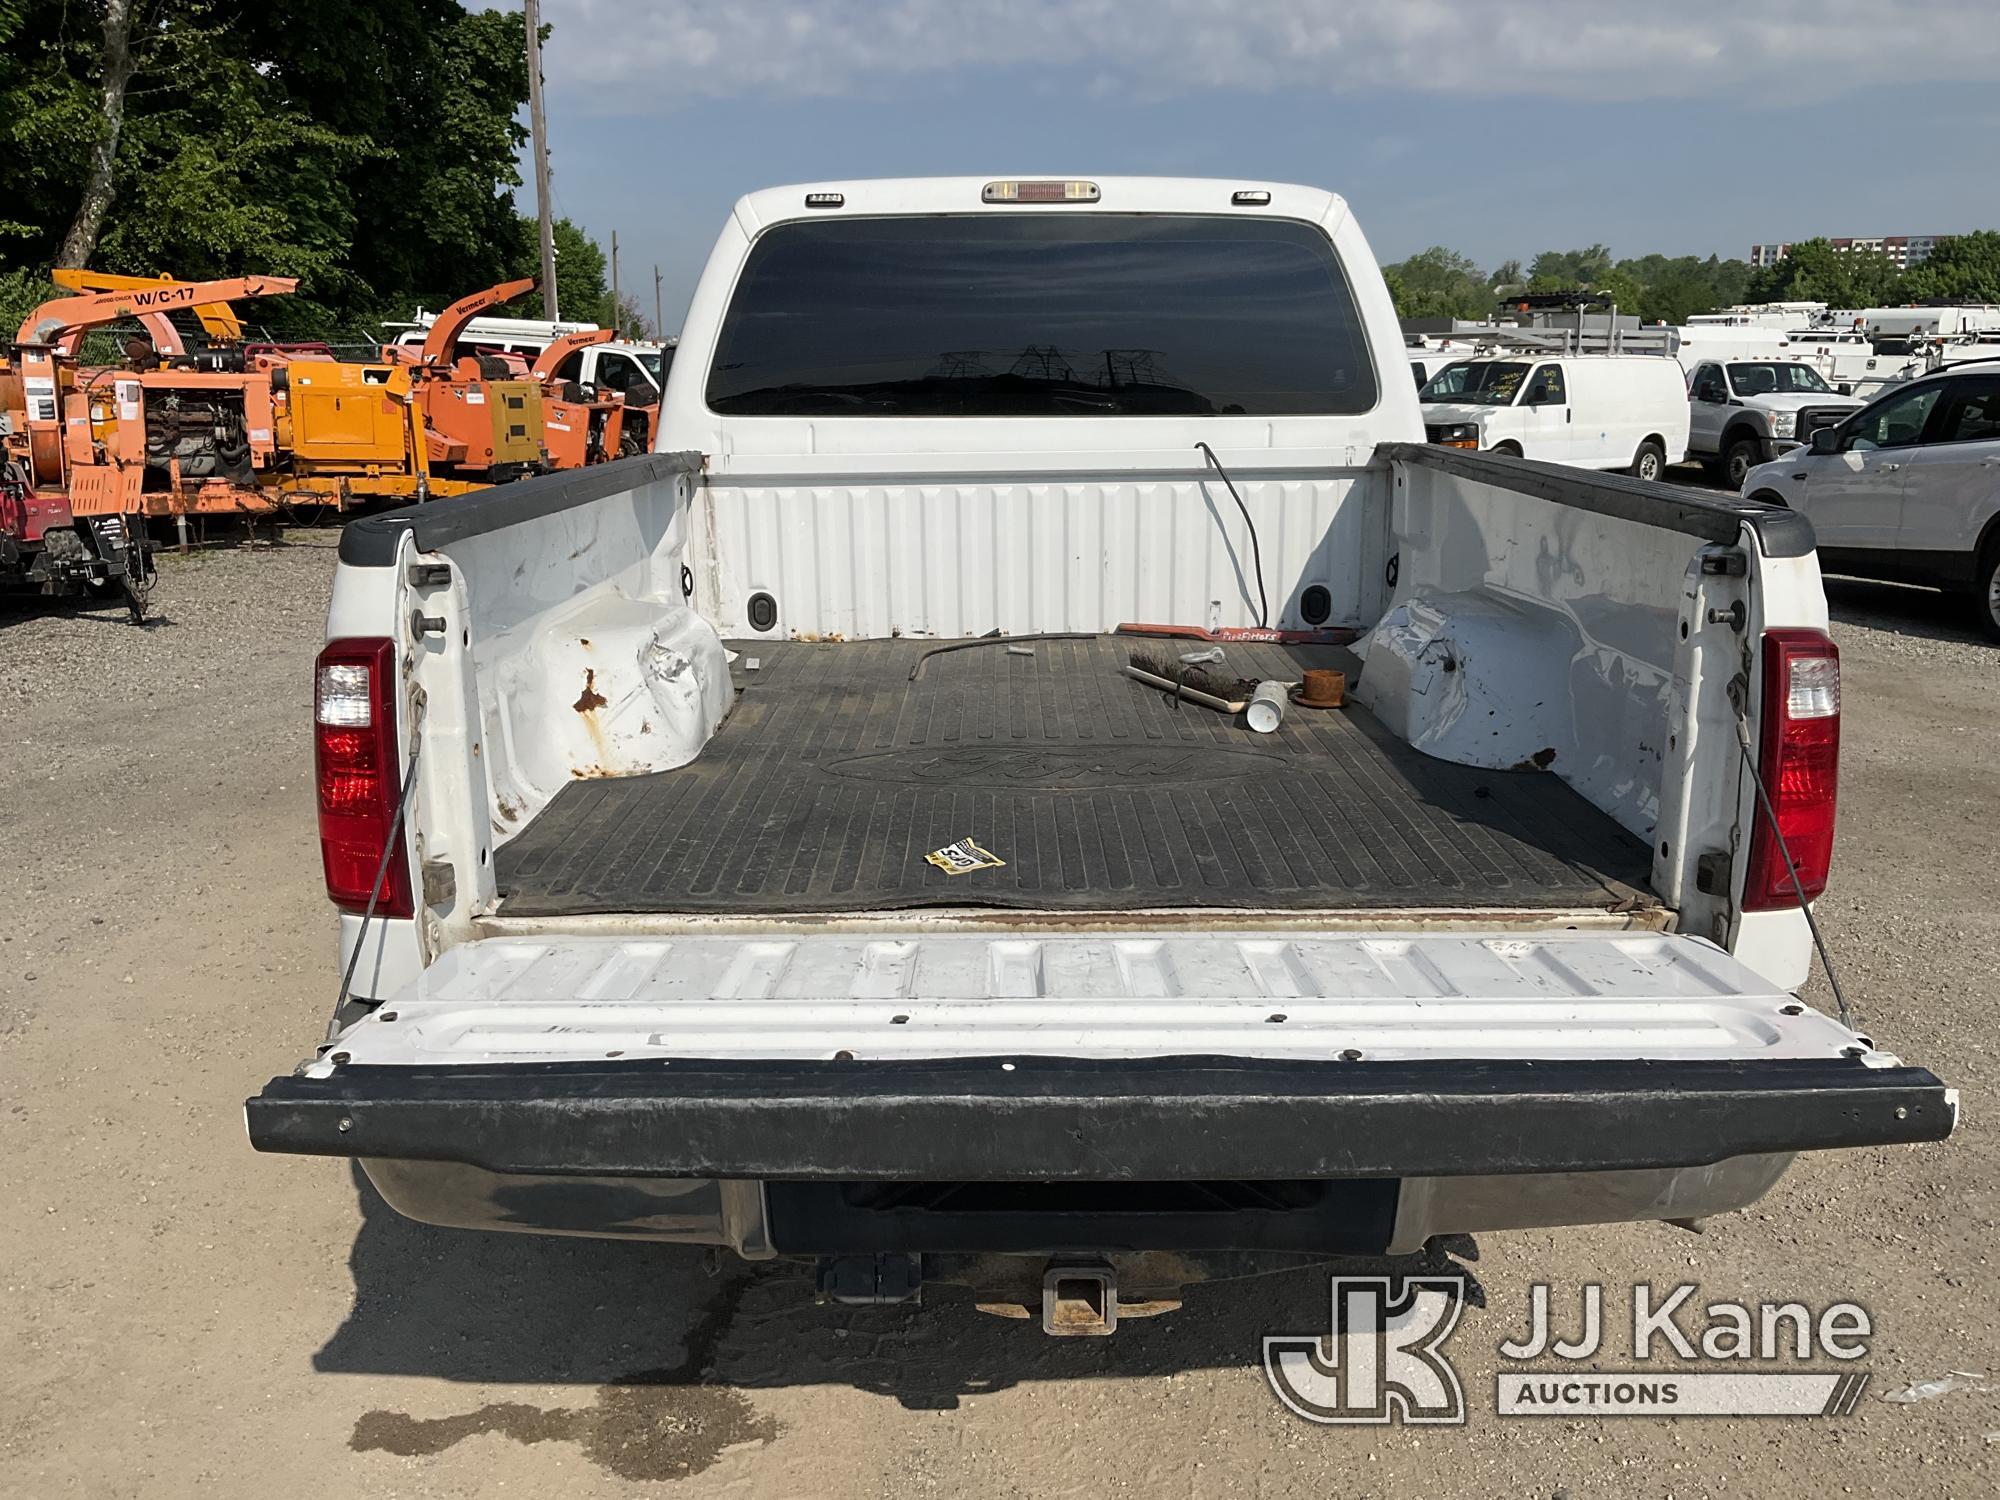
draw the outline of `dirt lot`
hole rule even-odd
[[[1451,1348],[1471,1396],[1469,1427],[1427,1431],[1312,1428],[1279,1408],[1259,1371],[1260,1335],[1326,1329],[1325,1277],[1293,1276],[1199,1291],[1183,1311],[1099,1341],[1055,1341],[941,1298],[919,1312],[815,1310],[796,1273],[708,1267],[698,1252],[433,1230],[399,1220],[338,1161],[257,1157],[243,1141],[240,1101],[311,1048],[335,989],[330,920],[319,891],[308,773],[308,673],[333,562],[331,533],[294,533],[285,547],[169,560],[157,594],[162,623],[134,631],[116,613],[0,612],[0,1244],[0,1495],[52,1495],[963,1494],[1991,1495],[2000,1484],[2000,1381],[1908,1405],[1880,1395],[1955,1370],[2000,1374],[1994,1228],[2000,1167],[1989,1103],[2000,1080],[2000,865],[1993,856],[2000,811],[2000,651],[1973,640],[1939,599],[1921,592],[1841,582],[1831,589],[1848,673],[1840,857],[1823,912],[1850,989],[1875,1037],[1963,1089],[1966,1119],[1952,1143],[1804,1161],[1760,1208],[1692,1232],[1659,1225],[1487,1236],[1462,1251],[1477,1288]],[[1491,1414],[1497,1342],[1520,1329],[1532,1281],[1700,1283],[1702,1298],[1859,1300],[1875,1317],[1871,1388],[1853,1417],[1831,1421],[1503,1420]]]

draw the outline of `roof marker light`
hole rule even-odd
[[[1231,195],[1231,204],[1239,206],[1267,206],[1271,201],[1271,193],[1267,190],[1238,190]]]
[[[816,191],[805,194],[804,203],[807,208],[819,209],[841,208],[844,204],[844,194],[838,192]]]
[[[1056,181],[1035,181],[1006,180],[987,183],[982,190],[982,201],[990,204],[1021,203],[1061,203],[1098,202],[1101,195],[1097,183],[1078,180]]]

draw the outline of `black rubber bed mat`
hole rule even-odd
[[[958,905],[1113,910],[1160,908],[1599,908],[1644,901],[1650,851],[1555,777],[1538,771],[1495,772],[1450,765],[1409,749],[1357,705],[1327,712],[1290,707],[1278,732],[1263,736],[1211,709],[1176,702],[1119,672],[1135,647],[1172,655],[1187,644],[1105,637],[1032,643],[1031,657],[997,641],[929,657],[915,682],[910,673],[935,641],[737,642],[737,704],[696,762],[668,773],[573,782],[497,855],[502,914],[529,916],[618,912],[793,913]],[[1308,666],[1358,667],[1341,648],[1229,645],[1230,675],[1295,679]],[[953,874],[926,857],[963,840],[1004,864]]]

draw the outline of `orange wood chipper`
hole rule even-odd
[[[368,500],[423,501],[481,488],[483,480],[438,475],[431,466],[432,447],[416,396],[412,368],[395,362],[355,363],[336,361],[331,355],[252,347],[246,351],[245,369],[261,373],[271,382],[275,407],[276,460],[269,474],[259,477],[264,488],[288,501],[346,506]]]
[[[258,471],[271,468],[276,449],[270,379],[236,370],[220,355],[189,356],[168,315],[175,310],[237,298],[284,294],[297,286],[292,278],[252,277],[208,282],[155,284],[73,296],[44,303],[23,322],[11,351],[10,373],[21,382],[7,407],[21,416],[8,439],[10,452],[18,445],[30,488],[38,493],[62,490],[76,515],[154,515],[265,511],[272,506],[257,484]],[[123,366],[85,367],[77,357],[87,331],[129,317],[138,318],[152,342],[134,340]]]
[[[628,408],[622,393],[602,387],[587,387],[555,375],[555,370],[573,351],[613,340],[613,331],[600,328],[561,335],[540,352],[529,372],[542,390],[545,444],[551,466],[558,469],[579,467],[620,457],[627,451],[626,425],[642,426],[644,420],[639,408]]]
[[[113,597],[123,593],[136,618],[150,574],[144,517],[189,509],[259,509],[267,505],[253,482],[255,464],[271,452],[273,439],[268,384],[210,370],[161,365],[186,354],[169,315],[175,310],[291,291],[295,280],[253,277],[209,282],[139,285],[51,300],[27,316],[0,367],[0,413],[4,413],[4,468],[0,468],[0,582],[51,592],[82,590]],[[80,345],[90,329],[137,317],[153,342],[138,341],[127,367],[93,368],[79,364]]]
[[[386,345],[383,358],[410,369],[416,405],[422,417],[432,473],[454,478],[496,484],[555,467],[546,448],[542,388],[517,361],[500,356],[457,352],[460,335],[476,315],[524,294],[536,284],[531,278],[503,283],[453,302],[432,324],[420,349],[404,345]]]
[[[421,501],[481,487],[482,480],[445,478],[431,473],[429,440],[413,394],[413,371],[392,361],[350,363],[337,360],[323,344],[246,341],[243,324],[227,301],[191,305],[211,344],[191,357],[170,318],[156,313],[140,316],[166,369],[140,378],[142,398],[153,389],[180,389],[182,371],[190,370],[225,377],[217,388],[240,388],[245,411],[268,412],[269,443],[252,445],[249,477],[257,499],[234,493],[222,498],[213,484],[189,486],[187,472],[165,502],[148,502],[149,512],[271,509],[278,503],[347,506],[372,500]],[[142,277],[80,270],[55,272],[59,284],[103,292],[186,286],[170,277]],[[160,425],[148,401],[147,421]],[[188,497],[192,503],[175,504],[172,496]]]

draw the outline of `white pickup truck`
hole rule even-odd
[[[1688,391],[1691,415],[1687,453],[1715,470],[1731,490],[1741,491],[1748,472],[1792,446],[1807,443],[1819,428],[1836,425],[1864,403],[1830,386],[1815,367],[1799,359],[1761,358],[1701,361],[1688,373]]]
[[[1813,952],[1802,901],[1824,887],[1832,849],[1840,695],[1810,524],[1789,510],[1545,463],[1428,446],[1388,292],[1343,201],[1308,187],[1199,181],[939,179],[770,189],[739,201],[698,284],[664,399],[661,451],[348,525],[315,692],[321,846],[346,975],[325,1044],[247,1104],[256,1148],[356,1158],[391,1205],[430,1223],[707,1244],[814,1261],[827,1297],[895,1301],[944,1282],[1072,1333],[1171,1305],[1185,1283],[1351,1253],[1408,1253],[1444,1233],[1710,1215],[1758,1200],[1800,1151],[1942,1139],[1957,1107],[1940,1080],[1796,998]],[[1346,707],[1288,705],[1271,733],[1125,674],[1134,651],[1166,670],[1219,643],[1209,682],[1348,672]]]

